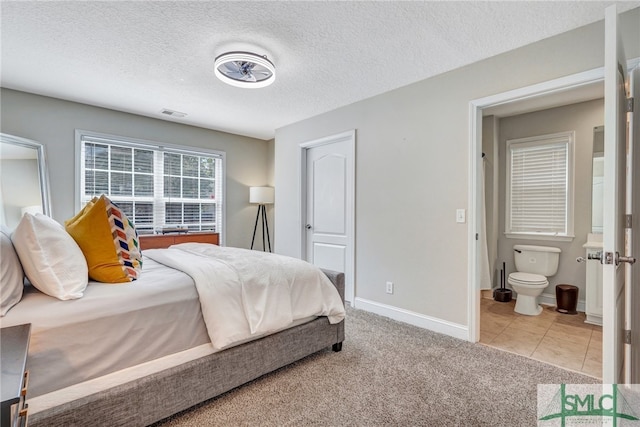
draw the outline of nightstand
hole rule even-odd
[[[0,353],[1,375],[1,410],[0,423],[1,427],[13,427],[18,426],[27,427],[27,410],[26,397],[28,382],[28,371],[26,371],[26,365],[30,336],[31,324],[24,324],[0,329]]]

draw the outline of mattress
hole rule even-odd
[[[0,320],[1,327],[27,323],[32,323],[32,330],[27,368],[30,372],[29,396],[34,397],[172,354],[203,345],[210,342],[202,316],[198,294],[192,279],[188,275],[145,258],[143,275],[136,281],[123,284],[109,284],[90,282],[82,299],[61,301],[46,295],[31,287],[26,287],[23,299]]]

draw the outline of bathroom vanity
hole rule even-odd
[[[603,275],[601,262],[597,259],[589,259],[589,254],[593,254],[603,251],[602,234],[595,234],[589,233],[587,242],[583,246],[586,251],[586,286],[585,305],[586,323],[598,325],[602,325],[603,296],[602,281]]]
[[[586,267],[586,278],[585,305],[586,323],[602,325],[603,291],[602,285],[603,271],[601,262],[596,259],[589,259],[589,255],[592,255],[603,250],[603,241],[602,237],[603,225],[603,198],[604,160],[604,126],[596,126],[593,131],[592,176],[592,190],[591,231],[587,236],[587,241],[583,246],[586,251],[585,259]]]

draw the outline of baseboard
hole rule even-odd
[[[393,306],[357,297],[353,305],[355,308],[360,309],[377,314],[399,321],[464,340],[468,340],[468,328],[467,326],[403,309]],[[544,293],[539,298],[539,303],[546,305],[556,306],[556,298],[554,294]],[[577,306],[577,311],[581,312],[585,312],[585,300],[579,300]],[[517,299],[515,292],[513,297]]]
[[[548,293],[544,293],[542,294],[541,294],[538,300],[540,304],[555,306],[556,306],[556,296],[553,294]],[[579,312],[585,312],[585,300],[581,300],[579,299],[577,303],[577,308],[575,309]]]
[[[542,293],[538,298],[539,304],[552,306],[556,307],[556,295],[549,293]],[[575,309],[579,312],[585,312],[585,300],[581,300],[579,299],[577,303],[577,308]],[[513,299],[517,299],[517,294],[515,291],[513,294]]]
[[[464,340],[468,340],[468,326],[417,313],[407,310],[373,301],[361,298],[355,298],[355,308],[360,309],[387,317],[399,321]]]

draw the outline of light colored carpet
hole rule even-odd
[[[435,333],[359,310],[347,309],[346,338],[342,352],[323,351],[158,423],[156,427],[199,426],[499,426],[523,426],[536,425],[536,407],[537,383],[561,384],[596,383],[596,379],[519,356]]]

